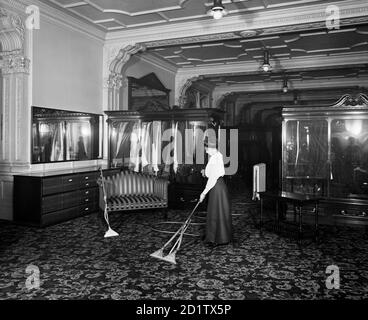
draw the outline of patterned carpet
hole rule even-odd
[[[0,299],[159,299],[216,299],[231,300],[256,299],[368,299],[368,251],[367,236],[363,227],[340,227],[336,230],[322,225],[322,237],[319,244],[307,241],[300,247],[292,237],[281,236],[266,230],[261,237],[255,225],[255,211],[248,210],[247,202],[238,196],[232,200],[233,222],[238,245],[228,245],[211,248],[204,245],[198,237],[186,236],[177,257],[176,266],[148,256],[161,247],[169,238],[170,234],[155,232],[151,227],[176,230],[179,225],[156,225],[164,218],[159,212],[117,213],[111,215],[111,225],[121,236],[104,239],[104,229],[100,216],[94,214],[43,229],[39,229],[13,225],[7,222],[0,222]],[[325,282],[327,277],[326,268],[330,265],[337,265],[340,271],[340,289],[327,289]],[[27,268],[31,264],[37,266],[40,272],[40,289],[26,289]],[[169,212],[169,221],[184,221],[189,212],[185,209]],[[198,234],[199,225],[192,225],[188,232]],[[204,222],[199,212],[195,222]]]

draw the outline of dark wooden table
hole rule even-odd
[[[284,202],[293,204],[297,212],[299,217],[298,232],[298,236],[299,242],[301,242],[303,230],[302,217],[302,207],[306,205],[314,205],[314,212],[315,218],[314,225],[315,241],[318,242],[318,210],[319,202],[324,198],[316,196],[310,196],[302,194],[281,191],[277,192],[269,192],[260,192],[260,229],[262,232],[263,216],[263,203],[264,199],[270,199],[276,201],[276,229],[278,232],[280,223],[279,206],[279,202]]]

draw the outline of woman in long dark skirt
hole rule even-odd
[[[205,242],[214,245],[226,244],[232,242],[233,236],[231,210],[231,206],[227,187],[224,180],[225,171],[222,154],[216,149],[216,143],[210,142],[205,142],[205,149],[210,157],[204,172],[205,176],[208,178],[206,186],[200,197],[200,201],[201,203],[209,192],[209,196],[207,210],[206,230],[205,237]]]

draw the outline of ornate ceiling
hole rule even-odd
[[[274,72],[266,73],[256,73],[250,74],[250,73],[235,75],[211,75],[200,77],[202,78],[196,82],[209,85],[210,84],[217,86],[230,86],[235,84],[242,85],[261,83],[273,83],[277,82],[282,86],[284,79],[287,79],[289,85],[295,81],[318,80],[326,80],[342,78],[347,79],[352,78],[357,79],[362,78],[362,86],[368,77],[368,64],[351,67],[342,68],[318,69],[295,70],[291,71],[286,70],[281,72],[273,73]]]
[[[119,37],[127,36],[145,49],[137,55],[156,65],[181,74],[182,79],[188,74],[200,79],[198,83],[211,87],[227,87],[244,85],[281,83],[285,77],[290,83],[303,82],[325,83],[329,80],[355,79],[354,84],[361,79],[362,85],[367,86],[368,72],[368,20],[366,7],[361,10],[366,0],[356,1],[338,0],[334,1],[304,0],[222,0],[229,14],[221,23],[228,23],[234,20],[239,21],[246,15],[256,20],[260,17],[273,16],[274,25],[261,27],[234,29],[219,28],[219,33],[206,33],[207,22],[214,20],[205,13],[212,7],[212,0],[46,0],[40,0],[98,28],[106,32],[106,39],[111,40],[111,46],[119,42]],[[195,36],[191,34],[174,37],[162,37],[136,40],[137,34],[141,34],[160,26],[171,33],[170,26],[178,26],[178,22],[192,22],[191,25],[200,26],[202,32]],[[326,28],[324,7],[330,4],[340,5],[350,5],[360,12],[355,16],[350,18],[351,11],[345,9],[340,29],[329,30]],[[270,52],[271,73],[265,73],[260,70],[263,59],[263,54],[266,49]],[[284,15],[293,17],[286,25],[278,15],[281,8]],[[116,55],[119,49],[119,43],[116,50],[111,50]],[[300,12],[294,17],[292,12]],[[308,21],[302,23],[300,17]]]
[[[196,68],[211,68],[233,66],[239,66],[238,70],[232,74],[217,74],[205,75],[201,82],[218,86],[229,86],[234,85],[278,82],[282,83],[285,77],[289,82],[337,79],[357,79],[362,78],[362,85],[368,85],[364,83],[368,77],[368,66],[367,61],[360,63],[348,57],[355,54],[368,57],[368,24],[359,26],[350,26],[333,31],[319,30],[305,31],[237,39],[225,41],[217,41],[187,45],[180,45],[148,49],[145,55],[165,61],[182,70]],[[266,48],[270,54],[270,63],[273,68],[271,72],[265,73],[260,70],[263,60],[263,53]],[[326,66],[321,68],[318,62],[324,59],[337,59],[344,61],[344,65]],[[246,66],[254,66],[243,73],[240,70]],[[293,68],[287,68],[293,61]],[[313,61],[308,65],[304,62]]]
[[[161,24],[168,24],[186,21],[195,21],[203,19],[213,19],[206,14],[213,4],[212,0],[40,0],[43,2],[56,7],[70,14],[80,18],[97,27],[105,31],[116,31],[129,28],[146,27]],[[223,4],[231,15],[235,15],[247,13],[260,13],[276,9],[284,8],[297,7],[326,2],[317,0],[223,0]]]
[[[297,58],[308,57],[343,55],[350,53],[366,53],[368,56],[368,26],[358,26],[356,27],[348,27],[343,29],[330,31],[324,30],[312,32],[306,31],[289,34],[283,34],[226,41],[219,41],[207,43],[175,46],[152,49],[148,51],[154,56],[169,62],[177,67],[183,67],[183,68],[237,63],[242,64],[255,62],[261,64],[263,60],[263,53],[266,48],[269,52],[274,65],[278,64],[285,60]]]

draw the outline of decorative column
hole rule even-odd
[[[29,67],[30,61],[21,54],[0,54],[2,58],[0,61],[0,66],[2,78],[2,101],[1,105],[2,123],[2,127],[0,155],[0,163],[1,167],[7,166],[11,166],[13,171],[16,167],[30,164],[30,109],[27,103]]]
[[[123,78],[122,74],[115,73],[111,73],[107,81],[108,91],[108,106],[109,110],[119,110],[120,104],[120,89],[122,86],[122,82]]]
[[[9,11],[1,6],[0,11],[0,80],[1,82],[0,117],[0,219],[12,220],[13,216],[13,175],[24,171],[30,168],[31,152],[30,148],[31,134],[31,111],[29,97],[29,76],[30,60],[26,57],[26,52],[31,53],[29,49],[31,38],[30,32],[26,33],[23,21],[21,16],[25,17],[22,5],[16,2],[8,2],[7,6],[13,10]],[[27,49],[24,44],[28,42]]]

